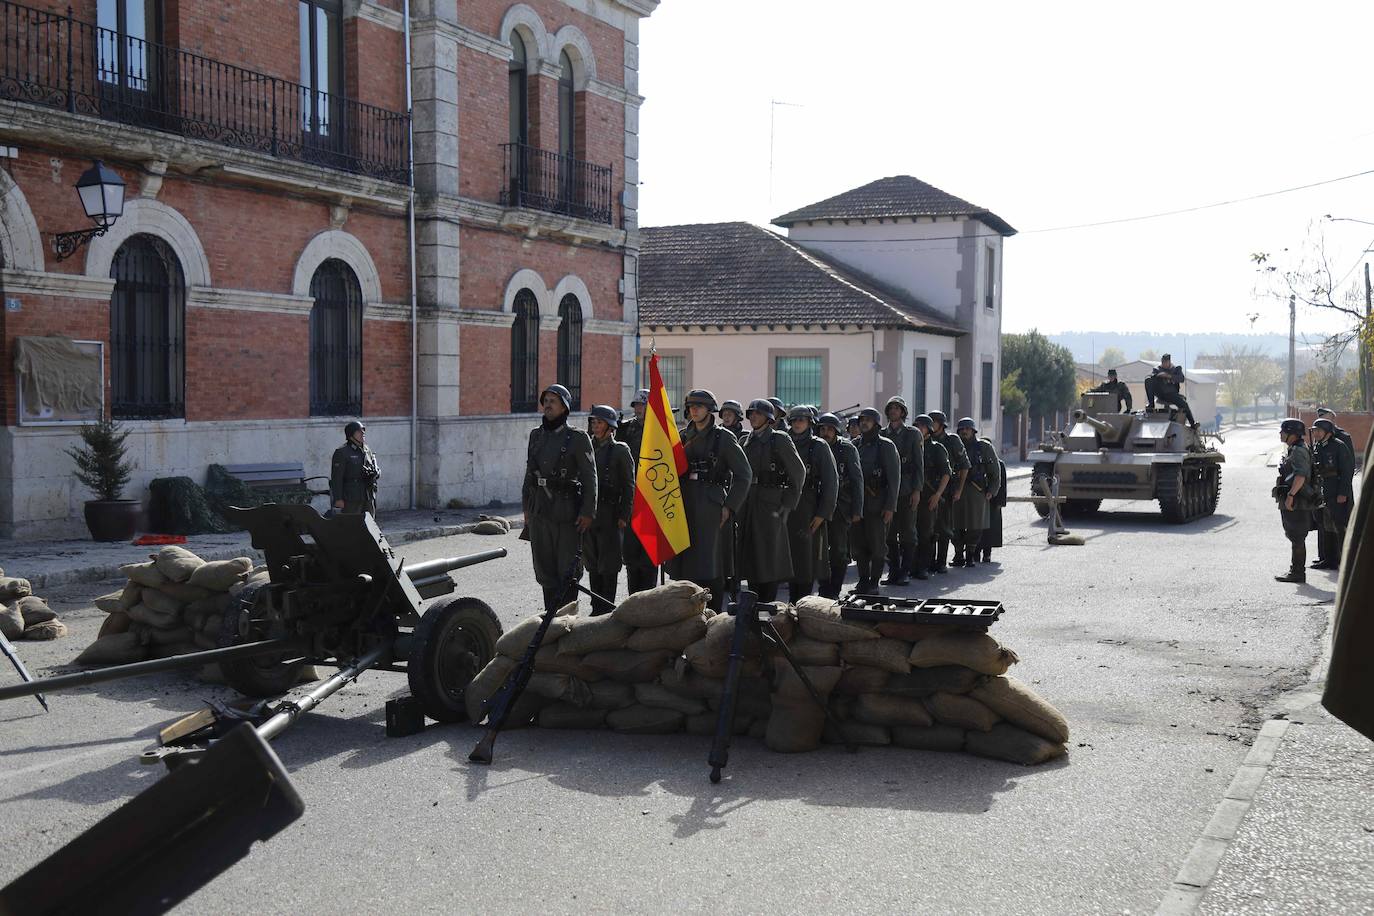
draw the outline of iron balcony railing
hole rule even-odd
[[[395,182],[409,183],[409,119],[406,114],[368,105],[330,93],[120,33],[73,18],[70,7],[64,16],[0,0],[0,98],[60,109]]]
[[[526,208],[558,213],[600,223],[613,224],[613,169],[609,166],[600,166],[566,155],[520,143],[503,144],[503,183],[500,202],[503,206]]]

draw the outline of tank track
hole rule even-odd
[[[1212,462],[1199,462],[1193,461],[1161,472],[1157,479],[1156,494],[1164,520],[1174,524],[1180,524],[1214,514],[1219,501],[1221,478],[1221,469],[1219,464]]]

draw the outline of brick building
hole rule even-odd
[[[103,412],[126,421],[136,473],[128,495],[142,497],[151,478],[182,475],[203,481],[208,464],[300,460],[309,474],[323,474],[345,417],[363,415],[382,465],[381,508],[515,498],[537,390],[557,378],[573,386],[582,403],[624,403],[634,382],[638,21],[657,0],[415,1],[406,9],[401,0],[250,0],[213,4],[174,0],[86,0],[76,3],[0,1],[0,417],[0,537],[77,534],[85,498],[62,451],[76,441],[80,417],[25,403],[12,363],[18,338],[63,334],[102,354]],[[97,157],[126,182],[124,213],[106,233],[59,262],[52,236],[89,226],[72,186]]]

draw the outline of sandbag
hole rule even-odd
[[[492,522],[501,528],[503,533],[511,531],[511,524],[508,518],[501,516],[496,516],[483,514],[478,516],[478,522]]]
[[[971,731],[967,734],[965,748],[969,752],[978,755],[1025,765],[1036,765],[1065,755],[1068,751],[1062,743],[1047,741],[1043,738],[1005,722],[995,724],[987,733]]]
[[[650,651],[664,649],[678,652],[705,635],[707,631],[707,619],[701,614],[697,614],[667,625],[638,628],[628,638],[626,648],[636,651]]]
[[[822,733],[822,742],[829,744],[844,744],[847,738],[849,743],[864,746],[886,746],[892,743],[891,730],[886,727],[854,721],[841,722],[838,728],[827,720]]]
[[[910,749],[957,752],[963,749],[965,741],[965,731],[955,726],[936,724],[928,727],[894,726],[892,730],[892,742],[897,746]]]
[[[776,690],[764,734],[765,743],[771,749],[778,752],[791,753],[815,749],[819,745],[826,719],[824,709],[816,703],[796,672],[789,666],[780,666],[777,670]],[[841,677],[841,668],[832,666],[804,668],[807,677],[818,692],[822,703],[827,702],[829,694]]]
[[[615,619],[613,615],[600,615],[591,617],[567,617],[569,629],[559,640],[558,649],[561,654],[583,655],[604,650],[623,649],[634,628]]]
[[[130,580],[125,585],[120,594],[119,599],[121,608],[126,611],[141,602],[141,595],[143,587],[140,583]]]
[[[844,667],[840,678],[835,687],[835,692],[844,695],[853,696],[865,693],[885,691],[890,678],[894,676],[889,672],[882,669],[869,666],[851,666]]]
[[[774,692],[779,700],[802,699],[814,705],[811,693],[794,669],[789,664],[776,667]],[[802,666],[802,670],[819,695],[822,702],[826,701],[841,676],[841,668],[833,666]]]
[[[714,651],[708,644],[708,639],[704,637],[683,650],[683,654],[692,669],[708,677],[723,678],[727,674],[729,662],[729,651],[728,644],[725,652]],[[741,673],[745,675],[758,675],[762,669],[762,660],[758,657],[746,657],[741,660]],[[710,619],[720,619],[721,615]]]
[[[706,650],[714,659],[727,661],[733,646],[736,623],[736,617],[722,613],[707,620],[707,629],[705,634]],[[759,636],[752,632],[746,632],[742,649],[745,658],[760,658],[762,651],[762,642]]]
[[[107,614],[125,610],[126,609],[121,600],[122,592],[115,592],[95,598],[93,604],[99,610]]]
[[[565,674],[557,674],[535,671],[524,689],[550,700],[566,702],[579,707],[586,707],[590,698],[590,692],[586,684]]]
[[[841,649],[841,657],[847,665],[865,665],[882,669],[895,674],[907,674],[912,669],[908,657],[912,647],[910,643],[890,638],[881,637],[876,639],[866,640],[853,640],[843,643]]]
[[[947,693],[942,691],[925,698],[924,702],[934,719],[940,723],[959,727],[972,732],[988,732],[999,718],[991,709],[970,697]]]
[[[193,643],[193,632],[189,627],[179,626],[169,629],[162,629],[150,628],[146,630],[146,638],[149,645],[153,647],[172,646],[185,646]]]
[[[934,723],[931,715],[920,699],[881,693],[866,693],[856,697],[850,710],[850,715],[859,722],[879,726],[902,726],[929,727]]]
[[[635,704],[630,706],[608,712],[606,716],[606,724],[618,732],[633,734],[666,734],[675,733],[681,730],[685,720],[684,714],[678,711]]]
[[[736,717],[759,718],[768,718],[772,709],[772,697],[767,680],[759,677],[741,677],[736,691],[735,710]],[[724,701],[723,691],[720,696],[707,698],[706,703],[712,711],[719,711]]]
[[[633,688],[636,702],[644,706],[674,710],[689,716],[699,714],[707,710],[707,706],[702,700],[682,696],[657,683],[636,683]]]
[[[145,624],[152,627],[167,629],[178,625],[180,618],[178,614],[168,614],[152,609],[147,605],[141,603],[130,609],[127,613],[135,622]]]
[[[1019,661],[1015,653],[1002,647],[995,639],[985,632],[974,632],[962,631],[928,638],[916,643],[909,656],[912,667],[923,668],[951,665],[969,668],[986,675],[1003,675],[1010,665]]]
[[[981,679],[980,675],[972,669],[955,666],[942,666],[931,668],[914,668],[908,675],[890,675],[883,692],[901,696],[918,697],[928,697],[938,691],[956,694],[968,693]]]
[[[44,599],[37,596],[30,595],[19,599],[15,604],[22,617],[25,628],[57,618],[57,614],[49,607]]]
[[[556,674],[566,674],[588,682],[600,681],[604,676],[603,672],[587,667],[583,662],[584,656],[559,654],[556,645],[543,645],[536,653],[534,659],[534,670]]]
[[[218,648],[218,637],[207,632],[202,631],[193,633],[192,641],[198,649],[205,650]]]
[[[887,621],[875,623],[875,628],[882,636],[914,643],[929,637],[944,635],[954,632],[961,632],[965,630],[956,624],[940,623],[915,623]]]
[[[1069,740],[1069,728],[1064,716],[1047,701],[1028,686],[1013,677],[1002,676],[990,678],[974,687],[969,695],[990,708],[1005,720],[1051,742],[1063,744]]]
[[[248,575],[253,565],[252,560],[246,556],[232,559],[206,562],[194,569],[187,581],[190,585],[214,592],[225,592]]]
[[[74,664],[89,666],[117,665],[141,661],[148,657],[148,649],[141,641],[139,635],[131,631],[99,637],[93,642],[74,660]]]
[[[701,614],[708,600],[709,591],[687,580],[676,580],[656,587],[629,595],[612,611],[611,617],[620,623],[631,627],[648,628],[664,626]]]
[[[718,712],[708,712],[686,717],[685,730],[687,734],[695,736],[714,736],[718,723]],[[741,736],[749,734],[754,720],[741,716],[736,716],[732,735]]]
[[[717,699],[722,695],[725,681],[721,678],[709,677],[692,668],[680,659],[677,664],[664,670],[659,681],[665,688],[681,696],[703,700]]]
[[[469,721],[478,725],[485,716],[484,703],[501,688],[510,674],[517,666],[517,662],[503,655],[498,654],[470,681],[464,691],[464,700]]]
[[[536,723],[542,728],[569,729],[595,729],[604,727],[607,710],[591,707],[578,707],[569,703],[559,702],[543,708],[536,717]]]
[[[792,656],[798,664],[814,666],[833,666],[840,664],[840,645],[832,642],[826,642],[810,638],[803,633],[796,636],[789,646]]]
[[[472,533],[483,535],[502,535],[508,533],[509,528],[494,520],[484,520],[476,523],[472,529]],[[574,726],[552,726],[555,727],[576,727]],[[541,720],[540,725],[544,724]]]
[[[796,636],[797,626],[797,616],[793,607],[779,602],[775,605],[778,609],[770,615],[769,622],[781,640],[790,647]],[[781,655],[781,651],[770,645],[769,651],[776,654]]]
[[[592,708],[608,710],[622,708],[633,705],[635,701],[634,690],[632,685],[609,680],[603,680],[588,685],[590,695],[588,706]]]
[[[28,596],[32,594],[31,583],[26,579],[0,576],[0,602],[6,602]]]
[[[856,640],[867,640],[880,638],[878,632],[869,624],[842,619],[838,602],[817,596],[806,596],[794,606],[801,633],[813,639],[826,642],[840,643]]]
[[[161,590],[152,588],[143,589],[141,604],[158,612],[180,618],[184,607],[184,604]]]
[[[523,691],[512,706],[503,725],[503,730],[524,727],[532,723],[540,712],[552,703],[551,701],[537,694],[527,691]]]
[[[227,593],[236,598],[246,589],[265,584],[271,581],[269,571],[264,567],[257,567],[250,571],[248,576],[230,586]]]
[[[236,605],[236,600],[226,594],[213,594],[206,598],[187,604],[183,610],[182,615],[183,619],[193,627],[204,628],[206,619],[227,612],[231,606]]]
[[[765,740],[769,721],[761,719],[755,719],[750,725],[746,733],[748,737],[762,741]]]
[[[160,572],[153,561],[150,560],[142,563],[126,564],[119,567],[119,572],[133,582],[143,586],[155,587],[168,581],[167,577]]]
[[[628,683],[651,682],[657,680],[673,654],[665,650],[651,652],[636,652],[626,649],[611,649],[588,653],[582,661],[586,666],[600,672],[610,679]]]
[[[60,621],[55,618],[27,625],[21,637],[26,640],[41,641],[63,638],[68,635],[68,628]]]
[[[170,582],[158,587],[158,591],[176,600],[184,605],[196,601],[207,598],[215,594],[213,591],[193,585],[188,582]]]
[[[152,558],[157,569],[168,581],[180,583],[187,581],[198,567],[204,565],[204,561],[187,549],[176,545],[168,545],[161,548]]]
[[[542,622],[542,615],[537,614],[527,618],[504,632],[497,642],[495,648],[498,653],[517,659],[521,659]],[[575,621],[580,618],[560,615],[552,619],[541,643],[541,647],[551,646],[571,631]]]
[[[108,614],[98,632],[98,637],[128,632],[133,622],[126,612],[118,611]]]
[[[17,605],[10,605],[0,604],[0,634],[11,640],[19,639],[24,629],[23,617]]]

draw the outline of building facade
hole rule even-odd
[[[389,0],[310,0],[205,4],[174,0],[94,0],[73,4],[0,2],[0,340],[0,537],[75,535],[85,499],[63,451],[77,441],[78,420],[25,405],[12,363],[18,338],[61,334],[101,353],[102,412],[125,422],[136,472],[128,495],[142,497],[154,477],[185,476],[203,482],[208,465],[300,460],[310,475],[324,473],[345,419],[362,415],[382,465],[381,508],[515,499],[538,388],[557,379],[570,382],[583,404],[623,401],[634,380],[638,23],[656,1],[452,2]],[[72,186],[97,158],[124,178],[127,201],[114,226],[67,259],[56,258],[53,236],[88,225]]]

